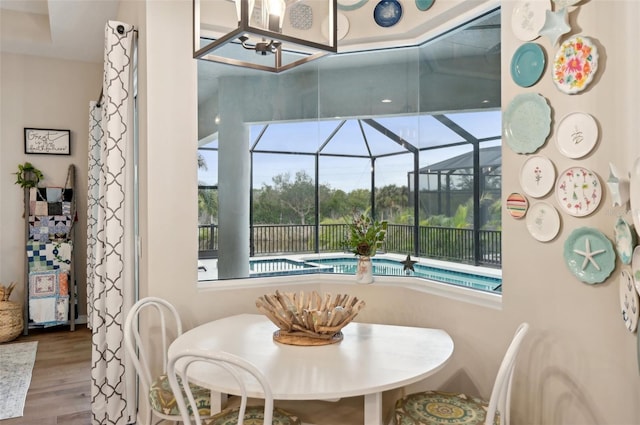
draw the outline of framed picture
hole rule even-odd
[[[43,129],[31,128],[24,128],[25,150],[25,154],[42,154],[65,155],[70,155],[70,130]]]

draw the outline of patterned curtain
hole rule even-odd
[[[134,297],[134,264],[136,257],[134,250],[133,213],[133,122],[132,115],[133,95],[134,31],[132,25],[109,20],[105,29],[105,41],[103,95],[99,101],[90,103],[90,133],[88,167],[87,291],[88,325],[92,330],[92,380],[91,384],[92,410],[92,424],[129,424],[135,422],[135,388],[131,386],[133,373],[126,363],[123,335],[125,317]]]

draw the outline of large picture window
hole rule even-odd
[[[247,154],[251,172],[246,188],[250,196],[249,249],[250,258],[269,257],[297,258],[314,254],[345,254],[344,239],[347,218],[355,211],[366,211],[379,220],[388,220],[389,226],[383,254],[456,263],[499,270],[501,266],[501,128],[500,97],[500,15],[497,9],[421,46],[387,51],[366,52],[372,65],[365,66],[349,54],[330,56],[309,67],[277,76],[251,73],[244,76],[218,77],[218,84],[241,84],[232,101],[251,91],[254,104],[243,107],[238,125],[246,126]],[[225,159],[217,156],[228,97],[219,91],[201,88],[200,111],[206,111],[211,120],[200,124],[199,170],[199,241],[201,261],[217,257],[217,222],[216,212],[225,205],[215,195],[221,175],[217,164]],[[199,64],[201,75],[222,72],[219,64]],[[500,284],[477,289],[500,291]],[[473,47],[461,46],[473,37]],[[384,59],[402,57],[401,63]]]

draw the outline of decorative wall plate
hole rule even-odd
[[[602,199],[602,188],[598,176],[590,170],[583,167],[570,167],[558,175],[555,192],[558,203],[562,210],[573,216],[580,217],[586,216],[592,213],[596,210]]]
[[[540,45],[536,43],[525,43],[516,50],[512,58],[510,69],[512,78],[515,83],[522,87],[529,87],[534,85],[540,78],[544,71],[546,63],[544,51]]]
[[[589,38],[577,35],[571,38],[562,43],[557,53],[553,62],[553,80],[557,88],[561,91],[568,94],[575,94],[585,89],[591,82],[597,70],[598,64],[598,55],[597,48]]]
[[[515,6],[513,10],[511,22],[513,31],[516,37],[523,41],[528,41],[533,40],[539,37],[539,31],[544,24],[546,17],[546,10],[551,10],[551,5],[550,1],[546,0],[533,1],[529,0],[520,0]]]
[[[546,100],[542,95],[535,93],[521,93],[514,98],[507,107],[504,114],[503,125],[503,134],[509,147],[516,153],[533,153],[544,144],[550,132],[551,126],[551,109]]]
[[[349,31],[350,27],[350,22],[348,18],[342,13],[338,12],[337,15],[337,39],[342,40],[346,36]],[[323,36],[327,39],[329,38],[328,31],[329,26],[328,23],[328,16],[323,21],[321,29]]]
[[[350,11],[358,9],[366,4],[369,0],[337,0],[337,6],[339,10]]]
[[[595,228],[582,227],[574,230],[566,240],[564,246],[564,255],[565,263],[570,271],[581,281],[590,284],[601,283],[611,274],[615,267],[615,253],[611,243],[604,234]]]
[[[635,162],[633,169],[630,175],[630,183],[629,187],[630,197],[630,211],[635,229],[636,233],[640,235],[640,157]]]
[[[537,240],[543,242],[547,242],[553,240],[559,232],[560,228],[560,217],[558,212],[550,203],[540,201],[532,204],[527,213],[526,220],[527,229],[532,236]]]
[[[562,35],[563,35],[571,31],[571,27],[569,22],[567,9],[564,8],[553,11],[549,10],[545,11],[545,22],[538,34],[546,36],[549,40],[552,46],[556,46]]]
[[[528,202],[527,198],[523,195],[519,193],[512,193],[507,197],[506,204],[506,208],[510,215],[517,219],[523,218],[526,214],[528,209]]]
[[[398,22],[402,16],[402,7],[400,3],[396,0],[382,0],[375,6],[373,14],[375,22],[382,27],[390,27],[398,23]]]
[[[434,4],[435,0],[415,0],[416,7],[421,11],[425,11],[429,9]]]
[[[289,12],[289,17],[291,26],[296,29],[304,30],[308,30],[312,27],[313,21],[313,11],[311,6],[301,3],[297,3],[292,5]]]
[[[554,186],[556,175],[554,165],[546,156],[536,155],[528,158],[522,166],[520,174],[520,183],[525,193],[530,196],[536,198],[542,197],[549,193]]]
[[[614,237],[616,250],[620,259],[623,264],[630,264],[632,259],[634,248],[636,244],[636,235],[627,222],[621,217],[619,217],[614,227]]]
[[[566,157],[575,159],[583,157],[592,151],[596,144],[598,139],[598,127],[594,118],[590,114],[579,112],[573,112],[564,116],[558,125],[556,137],[556,143],[559,151]]]
[[[620,304],[622,316],[626,329],[633,333],[637,328],[638,321],[640,310],[638,294],[634,286],[632,276],[625,270],[623,270],[620,275],[619,288]]]
[[[632,258],[632,264],[631,262],[632,270],[632,276],[636,290],[640,295],[640,246],[636,246],[633,251]]]
[[[609,165],[610,171],[607,183],[612,199],[612,206],[624,206],[630,200],[630,181],[629,177],[624,175],[618,171],[614,164],[610,163]]]

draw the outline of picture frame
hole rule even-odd
[[[24,128],[24,144],[25,154],[38,154],[61,155],[70,155],[70,130],[51,129],[31,128]]]

